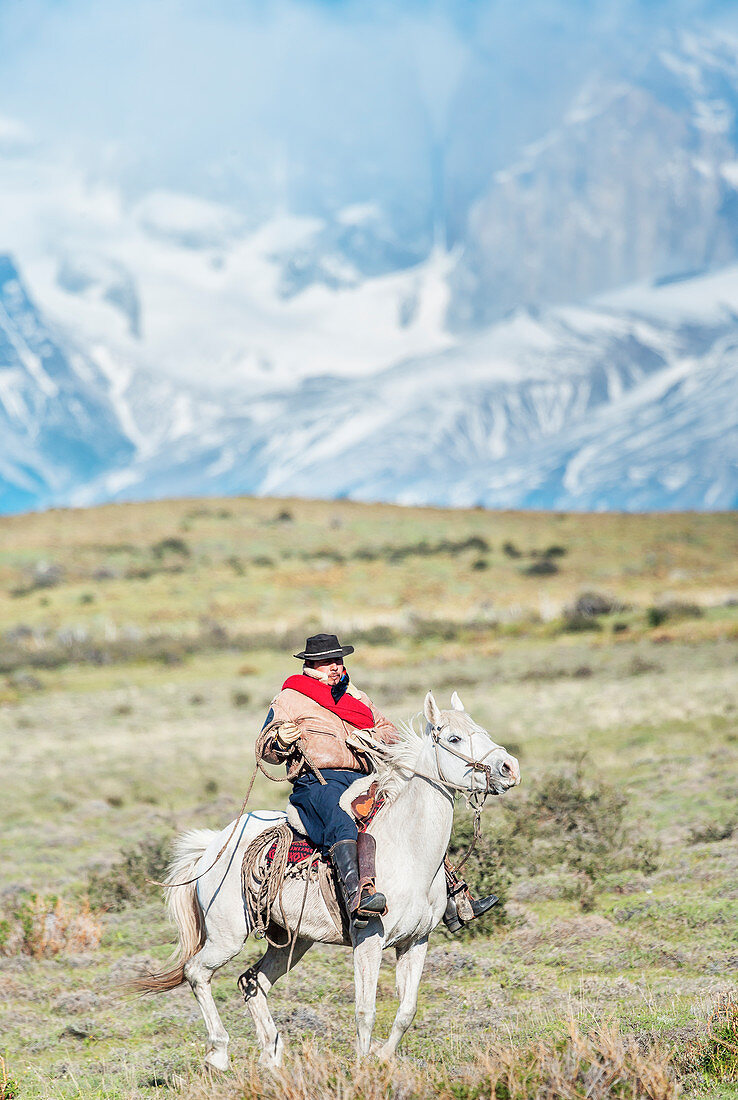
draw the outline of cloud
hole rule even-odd
[[[703,0],[606,0],[593,6],[588,0],[477,0],[244,0],[105,0],[27,0],[0,5],[0,110],[94,177],[116,183],[132,200],[153,189],[185,191],[233,205],[256,224],[279,203],[301,212],[324,212],[352,202],[376,201],[402,208],[401,217],[420,226],[434,203],[434,156],[443,145],[447,193],[462,212],[469,198],[518,147],[544,133],[591,70],[616,63],[619,53],[648,44],[655,28],[697,18],[725,18],[731,6]]]

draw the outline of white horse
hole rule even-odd
[[[376,839],[377,886],[387,898],[387,913],[353,932],[353,942],[339,933],[316,884],[310,884],[306,896],[304,880],[285,879],[281,906],[275,902],[270,918],[281,927],[300,930],[292,949],[292,962],[297,962],[315,941],[353,947],[355,984],[356,1052],[360,1058],[371,1052],[391,1058],[414,1018],[429,935],[444,913],[446,902],[444,859],[451,833],[455,793],[461,790],[477,797],[502,793],[520,782],[519,762],[491,740],[466,712],[456,692],[451,699],[452,709],[441,711],[429,691],[424,703],[425,729],[421,735],[408,725],[401,728],[399,742],[388,749],[386,764],[378,764],[379,784],[388,800],[369,828]],[[221,858],[210,867],[234,826],[233,822],[220,833],[198,829],[181,835],[167,883],[184,882],[202,874],[196,883],[167,889],[168,909],[180,932],[172,969],[137,982],[141,992],[159,992],[189,981],[202,1012],[208,1033],[206,1065],[222,1071],[228,1067],[228,1037],[211,992],[212,974],[239,953],[250,931],[244,908],[240,873],[244,851],[259,833],[285,820],[285,813],[258,811],[242,815]],[[247,1002],[262,1049],[261,1063],[275,1068],[282,1063],[283,1043],[267,1005],[267,993],[290,966],[290,947],[269,947],[253,970]],[[382,950],[394,946],[399,1007],[387,1042],[371,1046],[378,976]]]

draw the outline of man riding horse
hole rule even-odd
[[[336,635],[320,634],[308,638],[304,650],[294,656],[304,661],[302,674],[290,676],[272,702],[257,744],[257,751],[268,764],[285,763],[293,788],[290,801],[297,809],[309,838],[332,862],[350,922],[364,921],[385,912],[385,897],[375,886],[375,837],[358,829],[355,819],[338,805],[342,794],[362,775],[372,771],[358,731],[366,731],[376,743],[392,744],[398,731],[351,682],[343,658],[354,651],[354,646],[341,646]],[[476,901],[446,860],[448,899],[444,922],[451,931],[458,931],[465,924],[488,911],[499,900],[492,896]]]

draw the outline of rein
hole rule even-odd
[[[438,776],[431,776],[394,763],[389,759],[382,746],[371,737],[368,730],[355,730],[356,735],[365,742],[368,756],[378,756],[382,762],[403,771],[409,771],[409,778],[418,777],[439,784],[448,790],[463,794],[468,807],[474,812],[473,836],[472,841],[457,869],[462,868],[475,848],[481,833],[481,813],[487,798],[492,793],[491,782],[491,768],[483,761],[499,746],[494,746],[478,759],[463,754],[449,745],[440,743],[441,727],[431,726],[431,735],[433,742]],[[194,884],[215,866],[231,842],[248,803],[257,774],[260,770],[270,781],[280,783],[289,781],[287,776],[275,776],[266,770],[262,757],[257,755],[256,764],[250,778],[244,799],[229,835],[210,865],[196,876],[180,882],[165,882],[149,879],[150,884],[166,889]],[[481,771],[485,774],[486,786],[484,791],[474,790],[463,785],[453,783],[446,779],[441,768],[439,756],[440,748],[470,765],[473,771]],[[311,762],[302,745],[297,743],[307,764],[312,768],[321,784],[325,785],[325,780],[318,769]],[[271,727],[266,727],[267,734]]]

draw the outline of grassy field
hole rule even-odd
[[[736,1091],[738,916],[738,521],[735,515],[591,516],[404,509],[381,505],[244,499],[133,504],[0,519],[0,749],[4,806],[0,845],[0,1097],[180,1097],[447,1096],[452,1100],[546,1096],[733,1096]],[[393,719],[410,717],[430,686],[443,706],[456,688],[473,716],[520,758],[524,784],[485,811],[485,840],[472,873],[477,888],[495,887],[505,904],[482,930],[432,940],[417,1018],[396,1068],[355,1076],[350,1070],[354,1009],[350,960],[345,951],[316,948],[272,996],[273,1012],[300,1061],[276,1084],[254,1069],[255,1040],[235,986],[235,976],[261,953],[254,942],[215,980],[216,999],[232,1038],[233,1073],[215,1083],[201,1071],[205,1029],[188,987],[149,1001],[126,998],[122,987],[143,963],[163,962],[173,942],[158,892],[145,879],[160,874],[173,835],[186,826],[221,827],[236,812],[253,765],[253,743],[271,697],[295,666],[291,647],[321,628],[356,644],[352,676]],[[377,1033],[386,1033],[395,1009],[390,957],[380,974]],[[287,789],[258,780],[253,806],[281,806]],[[592,1067],[615,1067],[594,1087]],[[457,842],[469,828],[461,814]]]

